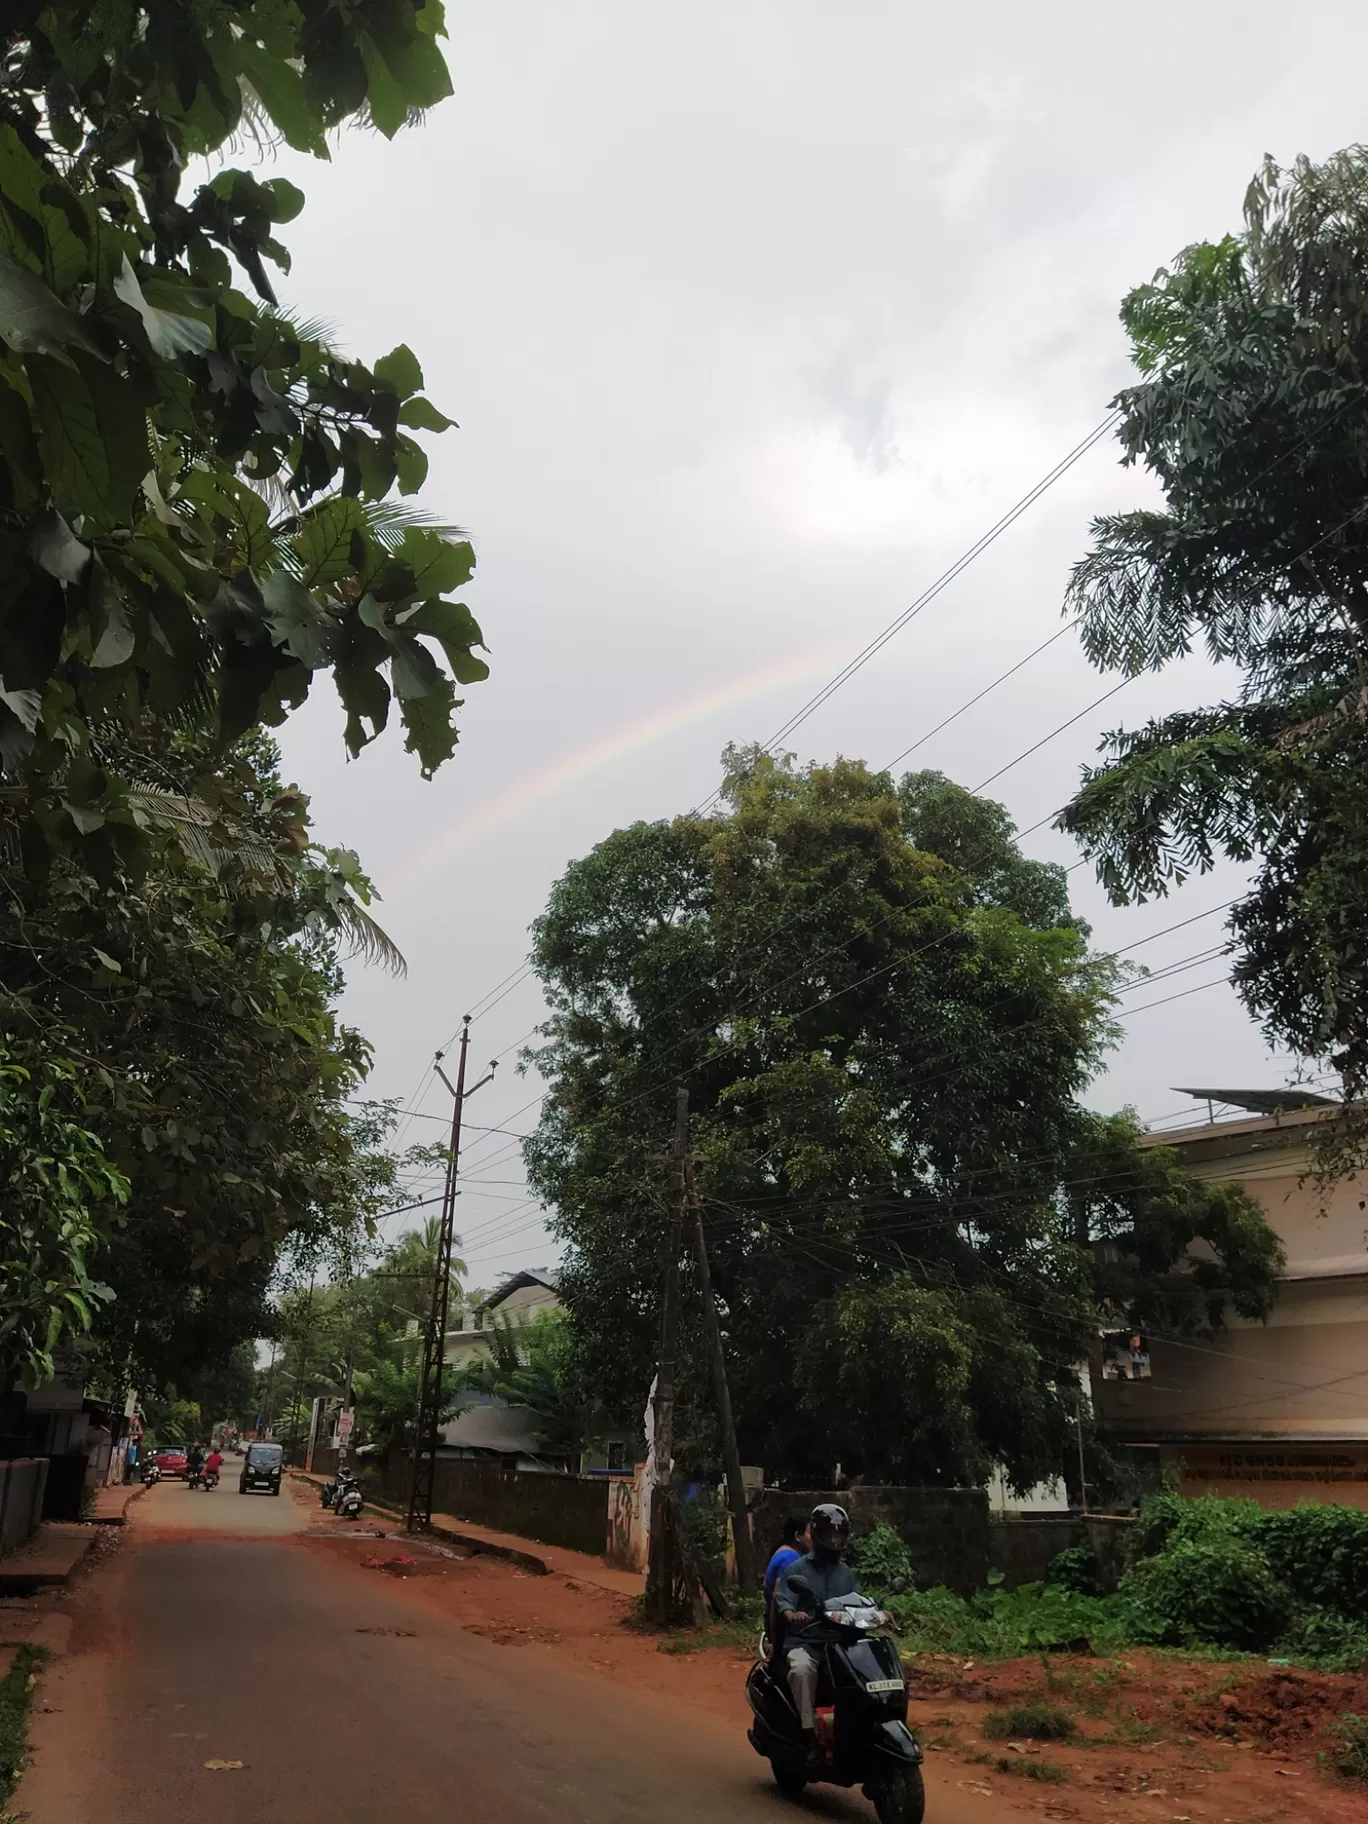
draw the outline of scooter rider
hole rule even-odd
[[[816,1506],[811,1517],[811,1548],[807,1555],[788,1565],[780,1577],[774,1603],[785,1624],[784,1643],[788,1680],[809,1752],[816,1752],[815,1705],[820,1659],[802,1643],[804,1632],[821,1617],[826,1599],[854,1594],[857,1586],[853,1572],[842,1560],[850,1535],[850,1520],[844,1508],[830,1502]],[[803,1587],[795,1587],[794,1579],[799,1579]]]

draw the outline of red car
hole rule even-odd
[[[169,1445],[154,1452],[154,1460],[162,1477],[176,1477],[185,1478],[187,1474],[187,1454],[184,1446]]]

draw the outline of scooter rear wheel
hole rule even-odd
[[[908,1765],[874,1788],[870,1792],[880,1824],[922,1824],[925,1810],[925,1793],[921,1768]]]
[[[771,1756],[771,1767],[776,1784],[787,1797],[796,1798],[802,1794],[808,1782],[806,1774],[791,1761]]]

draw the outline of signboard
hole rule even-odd
[[[349,1408],[341,1410],[337,1423],[337,1435],[339,1447],[344,1449],[348,1442],[354,1426],[354,1410]]]
[[[1201,1483],[1278,1484],[1317,1484],[1327,1486],[1368,1483],[1368,1448],[1356,1443],[1246,1443],[1182,1446],[1180,1453],[1185,1481]]]

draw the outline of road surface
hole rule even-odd
[[[874,1811],[859,1796],[818,1788],[796,1808],[780,1798],[742,1733],[667,1700],[556,1662],[555,1656],[509,1650],[413,1606],[298,1541],[309,1514],[290,1497],[240,1496],[231,1477],[209,1495],[164,1482],[135,1504],[121,1551],[77,1592],[72,1647],[46,1678],[33,1732],[34,1762],[13,1803],[32,1824],[330,1824],[450,1824],[463,1818],[522,1824],[784,1824],[787,1819],[871,1822]],[[928,1824],[999,1824],[1034,1813],[956,1790],[948,1768],[933,1782]],[[211,1770],[211,1760],[243,1763]]]

